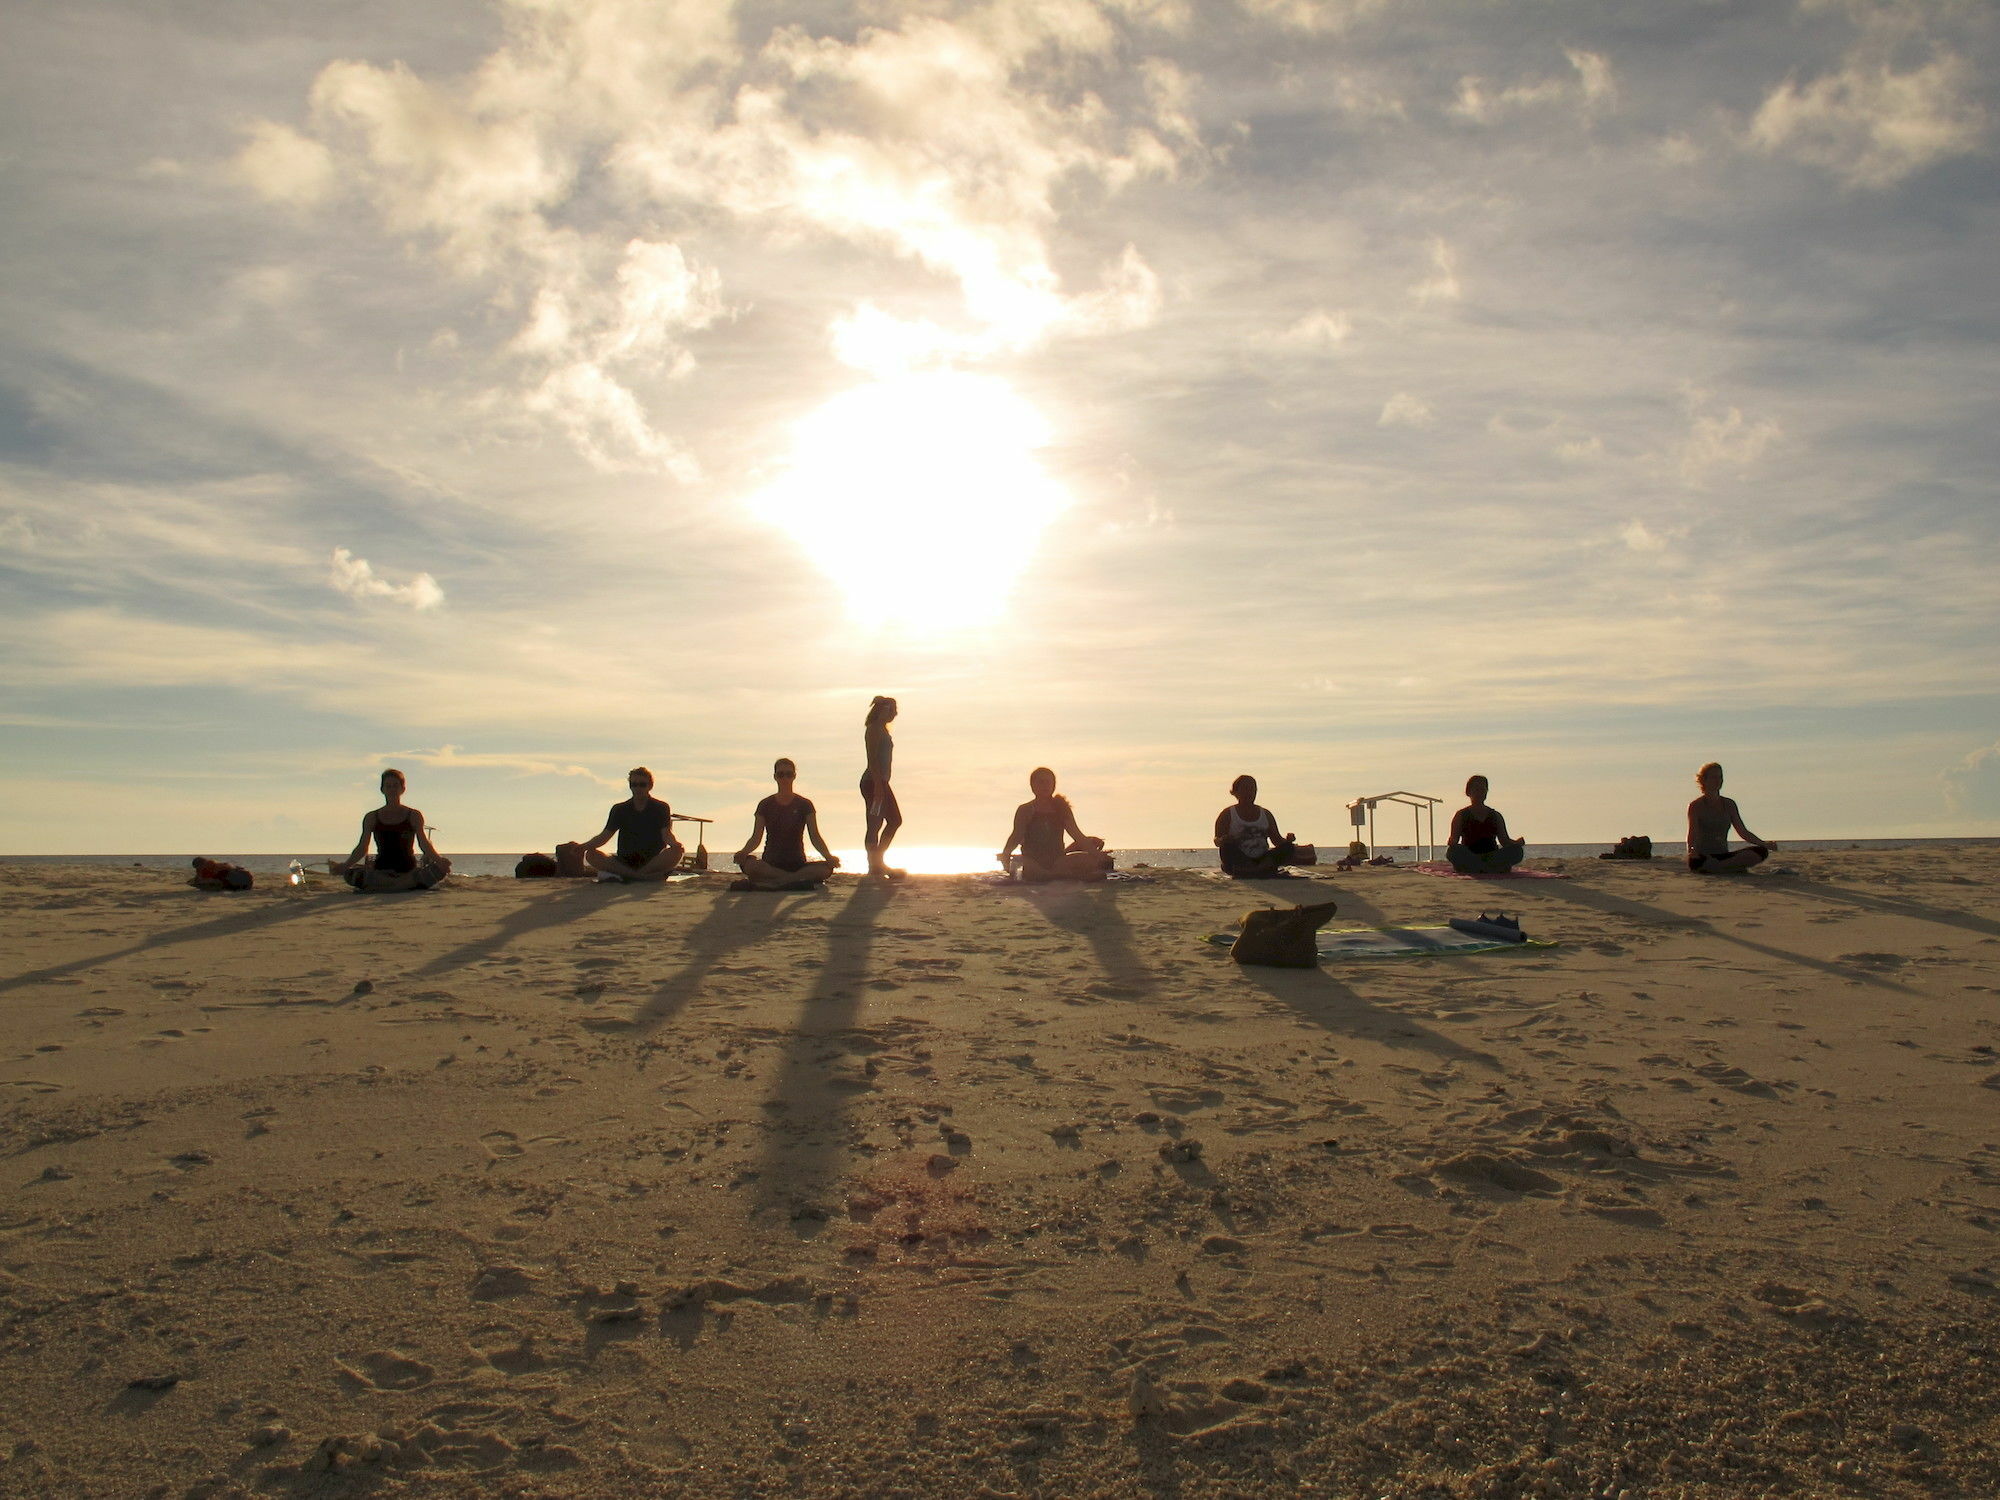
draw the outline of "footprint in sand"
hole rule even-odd
[[[529,1374],[547,1368],[552,1362],[535,1350],[532,1336],[509,1324],[493,1324],[475,1328],[468,1336],[468,1341],[475,1353],[491,1367],[511,1376]]]
[[[525,1149],[521,1144],[519,1139],[513,1132],[499,1130],[484,1134],[480,1138],[481,1142],[495,1159],[504,1159],[523,1155]]]
[[[1431,1177],[1447,1177],[1456,1183],[1497,1193],[1545,1195],[1559,1192],[1561,1185],[1556,1179],[1511,1159],[1482,1152],[1466,1152],[1435,1162],[1427,1171]]]
[[[336,1368],[343,1375],[369,1389],[388,1391],[414,1390],[427,1386],[435,1379],[436,1369],[421,1361],[392,1349],[369,1351],[351,1359],[335,1359]]]

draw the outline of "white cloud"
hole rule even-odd
[[[1421,305],[1460,300],[1462,288],[1457,272],[1457,257],[1453,250],[1442,237],[1433,237],[1430,257],[1434,274],[1411,287],[1411,295]]]
[[[1430,407],[1423,401],[1410,393],[1399,391],[1390,397],[1383,407],[1378,418],[1378,425],[1423,427],[1432,425],[1435,419]]]
[[[239,177],[266,199],[302,207],[319,203],[328,195],[336,178],[333,154],[321,143],[277,122],[261,121],[250,126],[250,138],[234,159],[233,167]]]
[[[1824,168],[1855,188],[1883,188],[1939,162],[1980,149],[1986,131],[1988,114],[1973,96],[1978,83],[1965,59],[1939,46],[1924,65],[1897,71],[1886,39],[1871,36],[1847,56],[1838,69],[1803,84],[1790,78],[1769,93],[1750,122],[1747,140],[1767,154],[1782,154]]]
[[[1352,335],[1352,320],[1346,311],[1315,308],[1287,327],[1276,336],[1279,343],[1307,349],[1333,348],[1345,344]]]
[[[420,611],[432,610],[444,604],[444,592],[428,572],[419,572],[405,584],[394,584],[378,576],[368,560],[354,557],[346,547],[336,547],[330,557],[329,584],[338,592],[358,601],[382,599]]]
[[[1774,419],[1748,419],[1740,408],[1732,406],[1724,410],[1711,409],[1706,393],[1690,387],[1684,394],[1690,425],[1681,449],[1679,468],[1683,481],[1698,488],[1719,474],[1744,472],[1758,461],[1782,435],[1782,428]]]
[[[1495,92],[1477,75],[1462,76],[1450,113],[1479,124],[1491,123],[1505,113],[1538,107],[1572,105],[1586,112],[1610,105],[1616,98],[1615,78],[1608,60],[1599,54],[1566,47],[1564,54],[1571,66],[1573,74],[1507,86]]]
[[[895,335],[881,306],[835,322],[835,346],[849,359],[976,358],[1147,325],[1161,306],[1160,282],[1135,245],[1127,245],[1091,288],[1065,290],[1048,245],[1059,197],[1090,188],[1105,195],[1204,159],[1192,115],[1192,79],[1166,59],[1123,53],[1120,21],[1170,29],[1185,22],[1183,7],[1146,0],[989,0],[948,17],[914,14],[841,38],[781,25],[759,47],[744,47],[731,6],[645,0],[507,1],[505,41],[463,78],[433,80],[401,67],[342,60],[324,68],[312,88],[313,137],[261,124],[240,169],[267,196],[300,202],[337,169],[361,183],[391,230],[431,243],[454,273],[490,284],[496,305],[525,313],[509,351],[528,365],[521,387],[525,408],[559,427],[598,468],[697,473],[682,443],[657,428],[646,383],[693,369],[693,338],[725,314],[721,278],[676,239],[624,230],[636,221],[699,226],[723,219],[770,234],[823,237],[920,265],[955,284],[968,325],[944,332],[933,317]],[[1084,84],[1093,68],[1112,78],[1129,68],[1140,87],[1116,108]]]
[[[2000,819],[2000,741],[1977,748],[1939,774],[1938,780],[1948,811],[1954,816],[1985,820]]]
[[[364,763],[371,766],[407,761],[433,767],[513,770],[528,775],[542,775],[585,779],[605,787],[622,791],[627,786],[623,776],[604,776],[580,764],[551,761],[545,758],[497,752],[469,752],[447,742],[434,750],[393,750],[366,758]]]
[[[1630,551],[1646,553],[1658,553],[1667,549],[1669,539],[1651,530],[1641,519],[1633,518],[1620,528],[1619,537]]]
[[[1356,21],[1383,11],[1390,0],[1238,0],[1244,10],[1254,16],[1290,29],[1307,32],[1338,32]]]

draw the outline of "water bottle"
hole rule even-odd
[[[288,885],[294,888],[303,888],[305,884],[305,867],[299,859],[293,857],[288,866]]]

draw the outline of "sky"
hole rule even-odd
[[[910,843],[997,845],[1034,765],[1054,766],[1084,828],[1126,848],[1201,845],[1236,773],[1251,772],[1288,832],[1337,843],[1355,797],[1401,789],[1450,798],[1473,772],[1530,842],[1678,836],[1695,766],[1719,759],[1751,826],[1766,837],[2000,835],[1999,383],[2000,12],[1982,0],[1079,0],[891,4],[694,0],[15,1],[0,83],[0,853],[344,852],[384,765],[400,765],[445,851],[531,849],[593,834],[635,763],[733,849],[776,755],[791,755],[837,846],[860,841],[861,721],[873,693],[899,698],[896,781]]]

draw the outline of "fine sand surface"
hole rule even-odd
[[[654,889],[487,879],[383,898],[332,888],[202,896],[144,871],[0,870],[0,1494],[65,1496],[1700,1496],[1994,1496],[2000,1485],[2000,852],[1782,854],[1796,875],[1702,880],[1670,864],[1568,863],[1569,881],[1459,882],[1381,868],[1257,888],[1186,872],[1096,888],[1025,890],[949,876],[785,895],[732,895],[714,878]],[[1358,926],[1506,909],[1557,949],[1248,971],[1196,941],[1255,905],[1331,897]]]

